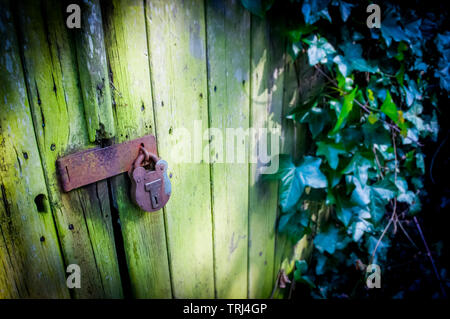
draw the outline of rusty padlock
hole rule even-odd
[[[167,174],[168,164],[167,162],[148,152],[145,148],[141,146],[139,154],[129,172],[129,174],[131,181],[131,195],[135,204],[145,211],[150,212],[156,211],[165,206],[171,195],[171,184]],[[154,162],[154,170],[146,170],[144,163],[149,164],[150,162]]]

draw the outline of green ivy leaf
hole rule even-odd
[[[382,22],[381,29],[381,33],[386,42],[387,46],[391,46],[390,45],[393,40],[397,42],[404,41],[409,42],[409,38],[403,30],[400,24],[400,19],[396,11],[392,10],[393,9],[388,9],[387,13]]]
[[[363,219],[359,219],[361,220],[356,221],[352,224],[350,228],[351,230],[353,241],[358,242],[359,242],[362,237],[364,233],[368,232],[372,229],[372,225],[367,221]]]
[[[331,22],[331,18],[328,12],[328,5],[331,0],[304,0],[302,7],[302,12],[304,17],[305,23],[309,24],[313,24],[319,20],[319,19],[324,18]]]
[[[308,224],[310,219],[310,215],[303,211],[295,211],[293,208],[291,211],[281,215],[278,226],[278,230],[282,233],[285,233],[292,243],[297,243],[303,236],[307,232],[308,228]]]
[[[356,4],[348,3],[343,1],[339,1],[340,5],[339,4],[339,8],[343,22],[346,22],[351,12],[352,7],[356,6],[354,5]]]
[[[316,288],[316,286],[312,280],[307,276],[302,276],[298,278],[297,277],[296,281],[302,283],[306,284],[307,285],[311,288]]]
[[[377,122],[373,124],[369,123],[365,123],[362,125],[362,129],[364,136],[364,145],[369,148],[376,144],[379,145],[391,145],[391,137],[389,133],[382,123]]]
[[[296,260],[295,263],[296,270],[299,275],[302,275],[306,273],[308,268],[307,262],[304,260]]]
[[[311,133],[312,134],[314,138],[323,131],[323,129],[328,122],[329,122],[329,119],[328,112],[324,109],[317,107],[313,107],[313,108],[306,112],[304,116],[300,119],[300,123],[307,123]]]
[[[319,63],[326,64],[332,55],[336,52],[333,46],[323,37],[319,38],[314,34],[313,40],[308,41],[309,47],[307,51],[310,66],[313,66]]]
[[[330,135],[333,135],[337,133],[343,124],[343,123],[348,116],[353,107],[353,103],[357,89],[358,88],[354,88],[349,94],[345,95],[343,100],[342,107],[341,111],[340,112],[335,126],[331,132],[330,131]]]
[[[358,152],[353,156],[351,161],[350,162],[343,171],[344,174],[354,173],[352,174],[358,179],[361,184],[366,184],[368,177],[368,169],[375,166],[375,164],[373,160],[369,159],[362,155]]]
[[[316,235],[314,239],[314,244],[317,249],[322,253],[325,251],[329,253],[329,254],[333,254],[335,252],[336,248],[336,244],[338,241],[338,236],[339,230],[335,227],[330,225],[327,230]]]
[[[362,56],[362,49],[361,45],[349,42],[345,42],[340,48],[343,52],[343,56],[337,55],[333,60],[338,66],[339,70],[345,78],[349,75],[355,70],[362,72],[366,72],[373,73],[379,72],[379,68],[375,66],[371,66]]]
[[[317,146],[318,146],[316,153],[317,156],[321,156],[320,155],[324,156],[327,160],[331,168],[335,170],[337,167],[339,162],[339,158],[338,155],[342,154],[346,154],[345,148],[344,148],[342,144],[331,143],[323,142],[317,142]]]
[[[390,118],[401,130],[402,136],[406,136],[407,132],[406,125],[405,125],[402,111],[398,110],[396,105],[393,101],[390,93],[387,89],[386,93],[386,97],[382,105],[380,110]]]
[[[267,178],[272,179],[277,178],[281,179],[279,190],[280,194],[280,204],[283,212],[287,212],[295,206],[303,193],[306,186],[309,186],[315,188],[322,188],[327,187],[327,179],[320,170],[321,159],[309,156],[305,156],[301,164],[297,168],[293,163],[291,158],[287,156],[280,156],[280,167],[277,173]]]
[[[248,10],[252,13],[260,17],[264,17],[267,11],[270,9],[274,2],[274,0],[241,0],[242,5]]]
[[[381,107],[381,111],[387,115],[395,124],[399,121],[398,114],[398,110],[395,104],[392,99],[391,95],[389,91],[386,91],[386,97]]]
[[[341,203],[341,201],[338,201],[336,207],[336,215],[338,219],[342,222],[345,227],[348,227],[350,222],[353,215],[353,207],[354,206],[349,203]]]

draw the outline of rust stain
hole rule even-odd
[[[137,139],[119,144],[115,144],[104,148],[95,148],[75,153],[58,159],[56,163],[62,186],[65,192],[126,172],[129,170],[139,153],[140,147],[143,145],[150,153],[157,154],[156,143],[156,138],[152,135],[148,135]]]

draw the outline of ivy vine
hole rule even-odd
[[[439,102],[448,98],[450,87],[449,63],[450,57],[450,31],[444,31],[445,15],[425,10],[403,9],[391,2],[381,2],[381,28],[368,28],[366,7],[371,3],[362,1],[320,0],[290,1],[242,0],[242,4],[251,12],[262,17],[269,16],[277,21],[287,39],[287,50],[294,60],[306,55],[310,66],[320,72],[326,82],[320,92],[296,107],[287,117],[291,120],[308,126],[313,144],[300,163],[296,163],[289,154],[281,155],[279,172],[269,177],[280,180],[279,195],[281,214],[278,224],[279,231],[288,233],[295,243],[306,234],[313,234],[314,252],[310,268],[305,260],[297,260],[294,279],[311,287],[311,294],[318,298],[342,296],[336,287],[347,278],[343,275],[348,267],[359,267],[361,271],[361,282],[364,282],[365,266],[374,263],[383,265],[395,229],[408,235],[403,225],[404,220],[413,218],[421,209],[421,196],[425,195],[422,178],[425,173],[423,146],[428,140],[436,141],[438,130]],[[309,210],[303,209],[303,201],[312,199],[325,202],[331,212],[319,229]]]

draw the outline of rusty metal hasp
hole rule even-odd
[[[57,168],[60,175],[63,188],[65,192],[89,184],[129,171],[139,154],[141,146],[151,153],[157,154],[156,143],[156,138],[152,135],[148,135],[141,138],[103,148],[93,148],[66,156],[57,160]]]

